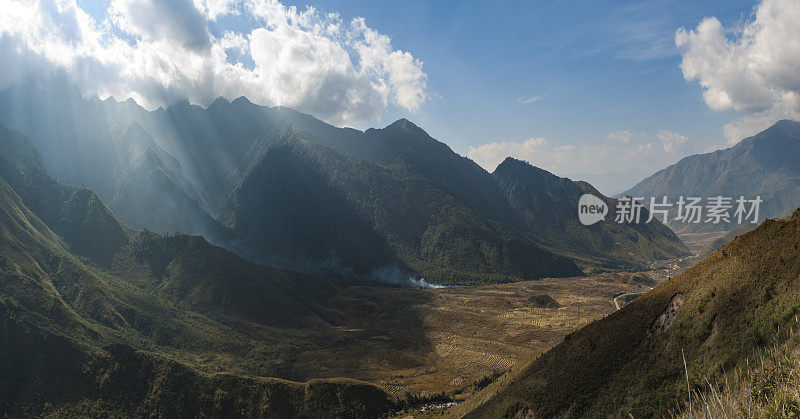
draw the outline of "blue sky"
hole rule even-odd
[[[96,28],[79,23],[85,40],[96,36],[103,48],[74,48],[73,57],[46,57],[69,70],[84,63],[87,55],[101,63],[75,74],[87,92],[122,99],[129,96],[150,108],[184,99],[206,106],[213,97],[246,95],[259,104],[291,106],[338,125],[362,128],[385,125],[401,117],[410,118],[436,138],[490,170],[506,155],[521,158],[558,174],[596,179],[607,193],[676,161],[681,157],[731,145],[782,117],[793,117],[800,112],[800,88],[792,77],[779,72],[800,69],[798,51],[790,50],[773,55],[754,70],[747,57],[761,57],[799,29],[794,19],[799,7],[793,0],[735,1],[662,1],[640,2],[604,1],[397,1],[335,0],[320,2],[284,0],[176,0],[167,7],[151,0],[77,1],[76,7],[94,18]],[[91,77],[97,67],[125,68],[129,78]],[[60,9],[47,16],[63,28],[71,15]],[[154,59],[171,56],[161,68],[130,65]],[[108,39],[123,39],[130,47],[110,51]],[[621,171],[617,181],[593,176]],[[31,26],[48,24],[44,18],[31,16]],[[225,51],[221,62],[208,58]],[[32,51],[47,50],[32,44],[25,40]],[[681,46],[676,46],[677,32],[681,31]]]
[[[350,16],[364,16],[370,25],[391,36],[395,46],[412,52],[423,61],[429,87],[435,95],[420,111],[410,116],[433,136],[445,142],[461,154],[467,155],[470,147],[493,141],[520,141],[532,137],[544,137],[552,144],[579,144],[604,138],[607,133],[626,130],[655,137],[660,129],[684,134],[694,146],[688,152],[702,152],[715,145],[726,145],[722,127],[731,120],[731,112],[712,111],[704,104],[700,85],[685,81],[679,67],[681,57],[675,45],[675,31],[681,27],[694,28],[704,17],[715,16],[727,27],[737,26],[753,12],[753,1],[703,1],[605,2],[575,1],[540,2],[520,1],[483,2],[475,1],[399,2],[329,1],[317,7]],[[408,114],[401,109],[392,109],[384,119],[389,120]],[[306,2],[290,2],[301,8]],[[540,98],[530,103],[520,103],[531,98]]]
[[[477,1],[407,1],[401,2],[327,1],[317,7],[347,16],[364,16],[370,25],[391,36],[395,47],[410,51],[423,60],[430,90],[437,95],[412,117],[433,135],[444,140],[456,150],[465,153],[468,146],[491,140],[522,139],[534,136],[543,136],[554,141],[575,141],[602,136],[608,132],[622,130],[653,132],[663,128],[678,131],[692,138],[725,143],[721,126],[730,119],[730,115],[709,111],[702,100],[700,86],[684,81],[679,67],[680,56],[674,44],[675,32],[680,27],[695,27],[705,16],[716,16],[727,26],[736,24],[752,12],[753,1],[658,1],[654,2],[528,1],[481,2]],[[389,120],[408,113],[394,109],[384,119]],[[542,97],[534,103],[520,104],[519,99]],[[308,2],[286,2],[302,7]]]

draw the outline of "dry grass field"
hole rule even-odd
[[[607,273],[586,277],[550,279],[485,286],[432,289],[362,286],[349,286],[329,302],[332,307],[343,307],[340,321],[329,317],[329,323],[280,328],[228,318],[223,323],[243,334],[249,345],[237,351],[221,348],[198,351],[177,350],[171,353],[176,359],[209,373],[234,373],[259,377],[277,377],[298,381],[325,378],[346,377],[374,383],[400,400],[412,396],[425,398],[445,393],[446,399],[463,400],[508,370],[523,364],[563,340],[564,336],[615,311],[615,300],[621,306],[650,289],[654,281],[643,274]]]
[[[355,287],[349,291],[375,302],[375,315],[359,328],[342,329],[304,337],[314,342],[318,348],[300,353],[292,367],[292,378],[303,379],[343,376],[377,383],[394,395],[447,393],[451,397],[460,398],[471,393],[476,382],[487,376],[505,371],[536,352],[549,348],[562,340],[565,335],[615,310],[614,297],[625,294],[646,292],[648,285],[604,276],[583,278],[562,278],[477,287],[458,287],[428,290]],[[546,295],[556,302],[543,303],[541,295]]]

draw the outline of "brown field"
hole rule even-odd
[[[550,279],[485,286],[432,289],[362,286],[348,286],[328,301],[337,314],[323,322],[285,327],[268,326],[235,318],[223,317],[224,329],[241,348],[234,351],[223,345],[198,351],[181,349],[169,353],[177,359],[207,373],[233,373],[261,377],[276,377],[296,381],[341,377],[363,380],[377,385],[401,400],[408,395],[426,397],[442,394],[460,402],[480,388],[475,383],[481,380],[483,387],[504,372],[521,365],[563,340],[564,336],[615,311],[615,297],[621,307],[654,285],[651,276],[627,273],[607,273],[588,277]]]
[[[300,353],[292,367],[292,378],[303,379],[342,376],[370,381],[399,396],[408,392],[414,394],[434,394],[443,392],[459,398],[471,393],[477,380],[493,373],[505,371],[534,353],[549,348],[562,340],[565,335],[615,310],[613,299],[620,294],[645,292],[650,288],[644,284],[612,282],[607,278],[596,277],[551,279],[480,287],[459,287],[429,290],[353,287],[350,292],[375,302],[375,316],[359,328],[342,329],[305,337],[318,345],[316,349]],[[542,308],[528,301],[532,295],[547,294],[561,304],[560,308]]]

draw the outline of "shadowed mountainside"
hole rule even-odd
[[[4,131],[0,137],[0,337],[0,415],[104,415],[137,412],[184,416],[207,415],[293,416],[325,413],[332,417],[374,417],[392,410],[395,402],[375,386],[351,380],[317,380],[304,384],[263,377],[263,373],[281,374],[280,343],[268,337],[253,340],[248,333],[228,325],[230,319],[272,327],[328,328],[359,316],[357,303],[328,281],[289,271],[252,264],[195,236],[165,236],[125,228],[92,191],[62,185],[46,177],[36,152],[22,136]],[[247,358],[248,367],[224,364],[223,359]],[[223,373],[208,371],[208,363],[195,360],[215,359]],[[259,373],[260,377],[240,373],[244,369]],[[41,217],[25,205],[39,209]]]
[[[688,250],[673,232],[656,220],[646,224],[647,212],[643,210],[643,216],[639,223],[623,224],[614,222],[617,201],[602,195],[589,184],[559,177],[519,160],[508,158],[496,168],[493,174],[505,192],[511,205],[525,220],[528,229],[539,244],[557,253],[609,268],[628,269],[647,266],[648,261],[673,258],[687,254]],[[605,201],[609,209],[606,221],[587,226],[582,225],[575,215],[580,197],[587,192]]]
[[[372,229],[381,233],[382,242],[373,238],[354,221],[341,227],[353,226],[352,231],[329,240],[341,240],[362,230],[364,243],[375,243],[371,253],[352,253],[351,258],[367,260],[367,255],[377,253],[378,244],[387,243],[401,262],[393,262],[398,269],[383,269],[402,275],[404,265],[433,282],[468,283],[504,282],[519,279],[534,279],[546,276],[564,276],[581,275],[580,271],[572,261],[541,249],[525,234],[503,223],[482,218],[476,211],[444,191],[440,185],[404,166],[389,167],[351,158],[321,144],[300,140],[290,140],[269,148],[264,158],[268,168],[282,167],[283,162],[295,162],[294,169],[283,170],[296,174],[293,183],[301,182],[307,186],[291,188],[298,191],[307,188],[301,196],[281,188],[266,197],[260,193],[244,193],[238,188],[234,193],[234,202],[245,203],[254,209],[274,208],[276,203],[284,202],[285,196],[297,197],[285,205],[286,212],[320,211],[309,194],[319,195],[320,184],[333,195],[325,211],[343,207],[341,219],[355,211]],[[287,230],[302,235],[304,217],[285,216],[279,218]],[[262,190],[270,191],[260,172],[254,172]],[[239,217],[241,212],[233,208],[231,218]],[[392,276],[380,270],[375,272],[379,277]],[[283,176],[278,169],[270,179]],[[385,265],[392,260],[386,257],[379,266]],[[393,282],[403,282],[399,279],[384,278]],[[316,188],[309,191],[307,184]],[[250,182],[248,177],[243,186]]]

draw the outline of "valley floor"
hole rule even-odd
[[[293,378],[304,380],[321,377],[341,376],[373,382],[398,397],[404,394],[436,394],[444,392],[459,399],[471,394],[479,380],[504,372],[534,353],[548,349],[562,340],[565,335],[616,310],[614,298],[619,295],[645,292],[650,288],[645,284],[615,282],[605,276],[551,279],[478,287],[459,287],[427,290],[362,287],[352,287],[349,292],[377,303],[381,309],[397,310],[391,320],[376,316],[378,322],[392,322],[391,326],[376,324],[364,329],[342,329],[325,337],[326,345],[316,337],[322,348],[302,353],[293,364]],[[412,347],[398,347],[392,343],[404,335],[423,340]],[[540,297],[545,294],[558,303],[543,304]],[[382,306],[389,301],[395,306],[388,308]]]

